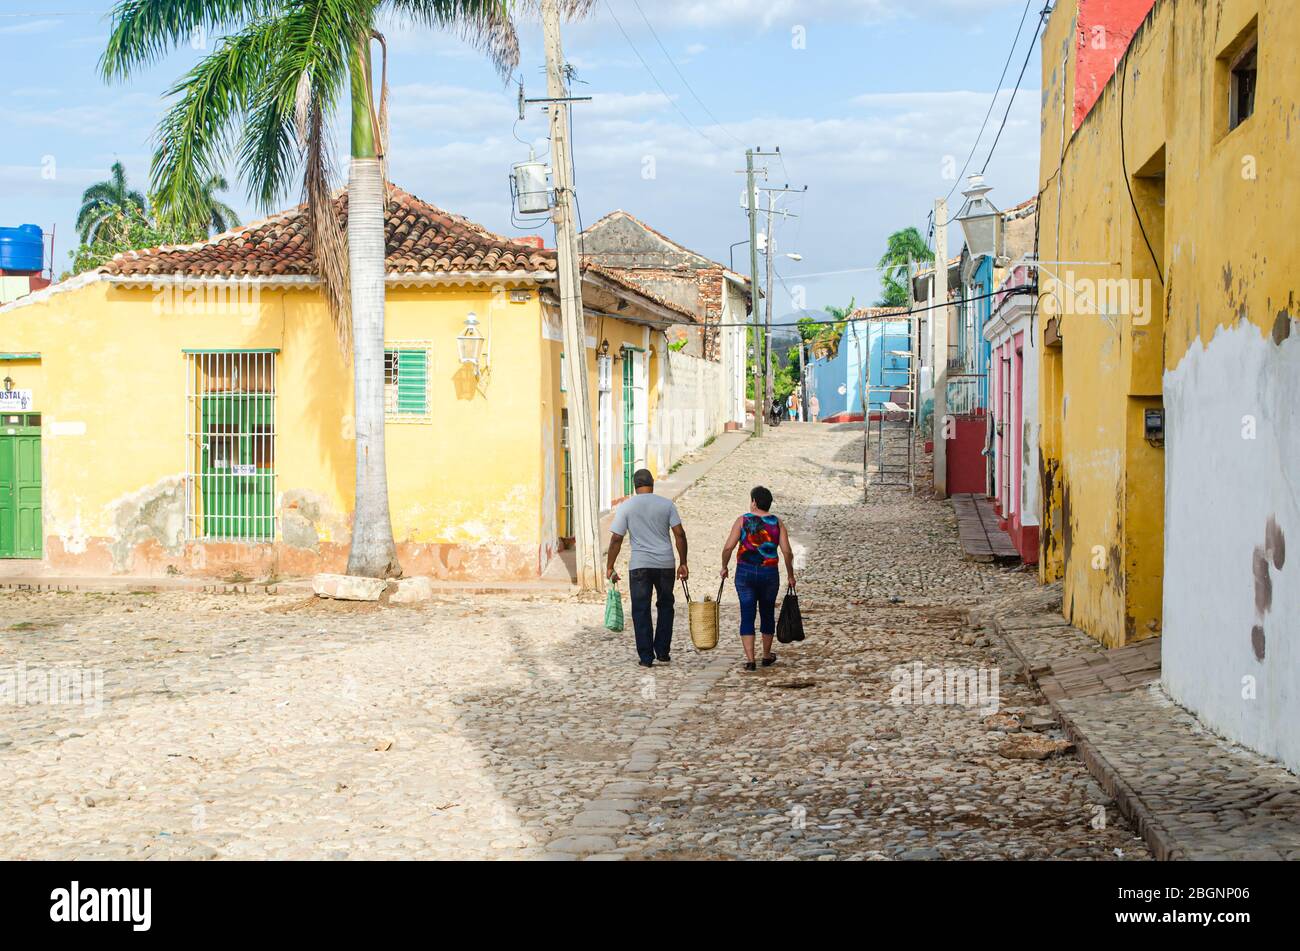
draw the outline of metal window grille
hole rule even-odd
[[[623,354],[622,392],[623,404],[623,495],[630,495],[634,492],[633,477],[635,460],[634,456],[635,410],[634,369],[631,351],[624,349]]]
[[[186,538],[198,540],[270,541],[277,535],[277,510],[275,460],[276,422],[275,350],[251,351],[200,351],[187,353]]]
[[[385,413],[388,421],[406,423],[431,423],[431,408],[429,342],[405,342],[386,344],[384,365],[385,379]]]
[[[562,538],[574,538],[573,515],[573,489],[569,421],[569,414],[568,409],[561,409],[561,442],[563,455],[564,477],[563,518]]]

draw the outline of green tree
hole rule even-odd
[[[214,174],[201,183],[195,203],[195,224],[201,226],[207,234],[219,234],[240,226],[240,219],[236,212],[215,195],[216,191],[225,191],[230,188],[225,176]]]
[[[203,240],[208,236],[206,228],[141,215],[128,211],[119,211],[110,219],[106,219],[97,231],[98,237],[91,241],[83,241],[73,253],[70,271],[61,276],[59,280],[102,266],[118,253],[169,244],[187,244]]]
[[[856,308],[856,298],[851,298],[847,306],[841,307],[827,304],[823,309],[832,318],[832,322],[817,322],[810,317],[799,319],[798,328],[803,339],[815,349],[824,348],[832,355],[836,354],[845,328],[847,319]]]
[[[124,168],[121,162],[116,161],[111,165],[109,178],[91,185],[84,191],[75,227],[83,244],[113,239],[109,231],[123,228],[128,221],[143,221],[147,210],[147,202],[143,194],[129,186]]]
[[[375,24],[386,14],[405,28],[420,26],[454,30],[487,54],[505,78],[518,62],[518,43],[509,0],[120,0],[111,16],[110,37],[100,65],[105,80],[121,80],[199,34],[224,35],[210,52],[168,91],[175,99],[159,126],[151,174],[156,201],[180,221],[204,220],[208,213],[200,205],[204,185],[222,173],[233,143],[240,173],[254,200],[269,211],[299,182],[305,196],[315,259],[343,359],[352,361],[354,374],[356,475],[353,529],[347,571],[378,578],[400,574],[389,511],[385,457],[383,382],[387,88],[382,79],[377,103],[371,56],[375,42],[387,50]],[[332,206],[327,132],[333,113],[348,109],[350,136],[346,235]],[[591,0],[565,0],[566,13],[584,12]]]
[[[916,227],[908,227],[894,232],[888,237],[886,250],[879,262],[880,267],[885,268],[881,277],[883,292],[878,306],[895,307],[906,307],[910,299],[907,286],[909,263],[933,262],[934,253],[928,246],[925,239]]]

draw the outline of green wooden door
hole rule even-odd
[[[209,538],[249,539],[271,539],[274,535],[274,445],[272,396],[265,394],[222,393],[205,396],[203,400],[203,430],[201,486],[204,535]]]
[[[622,389],[623,425],[623,483],[624,495],[630,495],[634,493],[633,476],[635,469],[635,380],[633,352],[625,348],[622,353],[623,359]]]
[[[0,558],[41,558],[43,550],[41,463],[41,440],[39,426],[3,425],[0,429]]]

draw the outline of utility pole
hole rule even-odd
[[[806,363],[805,354],[806,342],[803,338],[802,331],[796,325],[796,329],[799,334],[798,342],[799,350],[799,396],[798,400],[799,412],[799,422],[807,422],[807,401],[808,397],[806,381]]]
[[[773,374],[771,349],[772,331],[772,321],[774,266],[775,251],[774,244],[775,192],[768,190],[766,242],[766,263],[764,340],[765,338],[764,361],[764,395],[767,399],[773,391]]]
[[[589,388],[579,253],[574,202],[573,170],[569,134],[569,108],[567,81],[560,31],[559,0],[542,0],[541,7],[544,37],[549,105],[551,153],[555,191],[554,223],[556,234],[561,317],[569,417],[577,580],[581,590],[594,592],[602,587],[596,472],[596,456]]]
[[[754,416],[754,436],[763,435],[763,388],[764,375],[760,373],[760,362],[763,352],[762,326],[759,319],[760,297],[758,281],[756,188],[754,162],[755,150],[746,150],[746,182],[747,210],[749,222],[750,267],[752,307],[752,350],[754,355],[752,369],[755,411]],[[770,306],[770,302],[764,301],[764,306]]]
[[[949,314],[948,310],[947,199],[937,199],[935,207],[935,266],[934,299],[931,303],[934,395],[933,428],[933,479],[935,494],[938,498],[947,498],[946,458],[948,427],[947,385],[948,373]]]
[[[777,216],[788,217],[799,217],[787,211],[778,212],[775,207],[777,194],[789,192],[806,193],[807,186],[801,189],[792,189],[787,186],[779,188],[763,186],[758,190],[767,191],[768,198],[765,259],[766,257],[765,322],[764,370],[763,374],[765,398],[774,392],[774,373],[771,349],[772,331],[772,310],[774,298],[774,290],[773,286],[775,255],[775,240],[774,221]],[[779,147],[774,154],[779,154]]]

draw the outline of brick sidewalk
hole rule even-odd
[[[1300,860],[1300,778],[1264,757],[1231,744],[1204,729],[1192,715],[1169,699],[1160,687],[1160,637],[1108,651],[1055,613],[994,616],[992,625],[1023,665],[1026,675],[1042,692],[1097,782],[1116,800],[1122,814],[1133,823],[1157,859],[1232,860]]]

